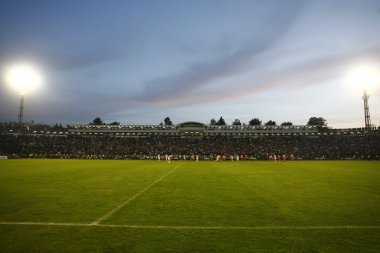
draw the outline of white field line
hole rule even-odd
[[[73,223],[47,222],[10,222],[2,221],[1,220],[0,225],[17,225],[36,226],[60,226],[79,227],[87,227],[92,225],[88,223]]]
[[[90,224],[93,225],[97,225],[101,222],[107,219],[113,215],[116,212],[127,205],[131,202],[149,189],[153,186],[161,181],[166,177],[172,173],[178,168],[182,165],[182,164],[177,166],[149,185],[128,199],[124,202],[120,204],[110,211],[103,216],[98,219],[92,223]]]
[[[146,229],[159,229],[186,230],[323,230],[346,229],[363,229],[367,230],[372,229],[380,229],[380,226],[374,225],[363,226],[357,225],[335,226],[337,225],[329,226],[171,226],[149,225],[131,225],[123,224],[119,225],[105,224],[81,223],[66,223],[44,222],[10,222],[0,221],[0,225],[40,226],[82,227],[91,227],[114,228],[123,228]]]

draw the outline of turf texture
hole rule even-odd
[[[380,163],[371,161],[294,161],[285,163],[277,162],[205,162],[175,161],[171,163],[152,161],[68,160],[0,160],[0,252],[7,252],[380,252]]]

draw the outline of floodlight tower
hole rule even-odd
[[[371,122],[370,118],[369,107],[368,102],[369,96],[366,90],[364,90],[362,98],[364,102],[364,107],[365,123],[365,127],[366,129],[370,129],[371,127]]]
[[[368,103],[369,97],[368,93],[373,91],[380,86],[380,73],[378,65],[373,63],[367,62],[363,62],[358,64],[352,69],[347,77],[348,83],[358,91],[356,92],[362,91],[363,93],[362,98],[364,102],[364,109],[365,129],[370,130],[372,126],[371,123]]]
[[[23,117],[24,101],[24,95],[22,92],[21,96],[19,109],[18,116],[18,123],[21,127],[23,124]]]
[[[19,64],[11,67],[7,69],[7,71],[5,75],[5,79],[9,86],[21,94],[20,104],[18,114],[18,123],[21,127],[23,124],[24,100],[25,93],[31,91],[39,86],[42,82],[42,78],[38,71],[33,67],[29,65],[23,64]]]

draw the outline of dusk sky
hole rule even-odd
[[[44,81],[38,89],[25,95],[24,121],[52,124],[86,124],[98,116],[107,123],[117,121],[123,124],[159,124],[168,115],[175,124],[187,121],[196,121],[208,124],[211,118],[219,119],[221,115],[229,125],[235,118],[246,124],[251,118],[259,118],[264,123],[271,119],[280,124],[286,120],[298,125],[305,125],[311,116],[324,117],[333,128],[364,127],[364,113],[361,87],[350,84],[347,77],[359,65],[368,64],[380,71],[380,0],[317,0],[313,1],[279,0],[275,1],[233,0],[153,0],[63,1],[45,0],[1,0],[0,5],[0,68],[2,76],[8,67],[20,62],[30,63],[41,71]],[[20,94],[9,87],[2,77],[0,88],[0,121],[17,121]],[[380,126],[380,89],[369,88],[369,104],[372,123]]]

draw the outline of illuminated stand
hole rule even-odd
[[[365,127],[366,129],[370,129],[371,127],[371,122],[370,118],[369,107],[368,102],[369,96],[365,90],[362,97],[364,101],[364,106],[365,122]]]

